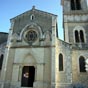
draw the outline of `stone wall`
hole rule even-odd
[[[73,84],[78,84],[76,83],[87,86],[88,88],[88,73],[86,72],[80,72],[80,71],[79,68],[80,70],[79,65],[79,59],[82,55],[85,59],[85,61],[88,57],[88,52],[87,54],[88,50],[77,50],[73,49],[72,54],[72,78]]]
[[[69,44],[64,42],[65,41],[58,40],[58,44],[56,50],[56,81],[57,85],[56,83],[57,87],[55,88],[59,88],[60,86],[60,88],[64,88],[72,83],[72,61],[71,52],[72,54],[71,50],[72,50],[70,45]],[[59,66],[58,68],[59,64],[58,61],[59,63],[59,56],[60,52],[63,56],[63,71],[59,71]],[[62,86],[63,86],[64,87],[62,87]]]

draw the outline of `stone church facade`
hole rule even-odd
[[[33,8],[32,9],[17,16],[11,19],[11,26],[9,32],[9,34],[5,33],[0,33],[0,88],[88,88],[88,72],[87,74],[88,66],[88,29],[87,31],[88,23],[88,17],[87,0],[62,0],[63,12],[63,23],[64,37],[64,41],[59,39],[58,38],[58,34],[57,19],[57,15],[52,14],[47,12],[41,11],[37,9],[33,6]],[[5,36],[7,37],[2,37]],[[8,35],[8,40],[7,38]]]

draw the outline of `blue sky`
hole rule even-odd
[[[58,27],[59,35],[60,39],[63,39],[63,35],[62,22],[62,11],[61,0],[1,0],[0,5],[0,32],[9,32],[10,27],[11,23],[10,25],[10,19],[22,13],[31,9],[33,5],[37,8],[35,9],[37,9],[48,12],[58,15]]]

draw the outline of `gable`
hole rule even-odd
[[[19,34],[20,34],[20,33],[25,26],[30,24],[35,23],[39,25],[43,30],[44,31],[45,31],[51,28],[52,20],[52,16],[56,16],[55,17],[57,16],[46,12],[41,11],[34,8],[31,9],[31,10],[24,13],[20,15],[16,16],[16,17],[11,19],[11,22],[15,24],[11,24],[13,25],[13,32]]]

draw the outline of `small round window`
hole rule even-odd
[[[32,30],[29,30],[26,34],[25,36],[27,41],[29,42],[33,42],[37,39],[37,35],[36,31]]]

